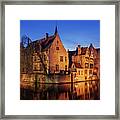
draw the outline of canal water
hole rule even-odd
[[[60,83],[35,83],[33,87],[21,87],[20,90],[20,99],[23,100],[100,100],[100,87],[99,80],[90,80],[88,81],[80,81],[74,82],[70,83],[72,82]]]

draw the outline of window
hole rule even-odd
[[[60,62],[63,62],[63,56],[60,56]]]
[[[59,71],[59,65],[56,65],[56,71]]]
[[[89,58],[87,57],[85,57],[85,58],[88,63]]]
[[[59,50],[59,47],[56,47],[56,50]]]
[[[67,57],[65,57],[65,63],[67,61]]]
[[[80,69],[78,72],[79,76],[80,74]]]
[[[65,65],[65,71],[67,71],[67,65]]]
[[[85,68],[88,68],[89,66],[89,64],[87,63],[85,63]]]
[[[90,64],[90,68],[93,68],[93,64]]]
[[[57,41],[57,45],[59,43],[58,39]]]
[[[87,70],[85,70],[85,74],[87,74]]]
[[[83,75],[83,70],[81,70],[81,75]]]
[[[89,75],[93,74],[92,73],[92,70],[89,70]]]
[[[90,58],[91,62],[93,59],[94,58]]]

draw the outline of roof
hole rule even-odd
[[[51,45],[55,38],[55,35],[51,35],[53,36],[48,36],[48,38],[44,38],[39,40],[40,42],[41,47],[42,45],[42,49],[48,49]]]
[[[43,51],[48,49],[51,45],[55,38],[55,35],[51,35],[53,36],[49,36],[46,38],[39,39],[34,41],[29,44],[30,47],[32,44],[32,49],[33,47],[35,51],[39,51],[41,49]]]
[[[35,40],[29,43],[28,47],[32,46],[32,48],[36,50],[40,50],[41,48],[42,51],[46,50],[50,47],[53,42],[55,38],[58,33],[57,27],[56,25],[55,32],[53,35],[49,36],[48,37],[48,33],[46,33],[46,37],[45,37],[41,39]]]

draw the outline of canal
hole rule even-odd
[[[64,82],[58,83],[36,83],[36,82],[30,87],[31,86],[25,87],[21,86],[20,89],[20,99],[23,100],[100,100],[100,87],[99,80],[90,80],[86,81],[82,81],[70,82],[62,83]]]

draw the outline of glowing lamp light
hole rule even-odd
[[[93,72],[96,73],[97,73],[97,68],[94,68]]]

